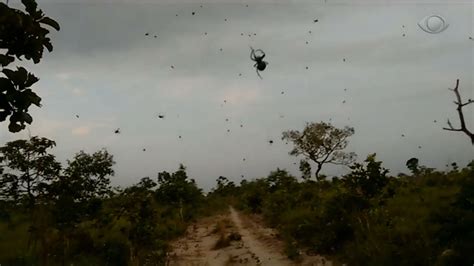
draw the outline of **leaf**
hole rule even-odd
[[[31,124],[33,120],[33,119],[30,114],[26,113],[27,112],[23,112],[19,115],[21,115],[21,120],[29,124]]]
[[[40,20],[38,21],[41,23],[46,24],[52,27],[58,31],[60,30],[60,27],[58,23],[54,20],[48,17],[44,17]]]
[[[14,86],[11,81],[7,78],[1,77],[0,80],[0,93],[3,93],[5,91],[10,91],[14,90]]]
[[[23,91],[21,96],[24,97],[30,102],[34,104],[39,107],[41,107],[40,101],[41,103],[41,97],[40,97],[34,92],[30,89],[25,89],[27,90]]]
[[[39,78],[38,78],[31,73],[28,73],[28,77],[27,80],[24,85],[27,87],[30,87],[31,86],[38,81],[39,81]]]
[[[52,44],[48,41],[44,42],[43,44],[47,49],[50,53],[53,49],[53,48]]]
[[[6,111],[0,111],[0,122],[1,122],[5,121],[8,116],[10,113],[11,112],[9,112],[5,110]]]
[[[3,68],[4,67],[13,62],[14,61],[14,57],[6,55],[0,55],[0,64]]]
[[[21,0],[22,4],[25,6],[25,10],[31,15],[33,16],[37,11],[37,3],[33,0]]]
[[[15,133],[16,133],[22,130],[25,126],[23,126],[19,124],[12,122],[11,121],[8,127],[10,132]]]
[[[27,78],[28,73],[25,68],[21,67],[20,67],[15,71],[8,69],[3,69],[2,71],[7,77],[8,78],[13,81],[14,84],[19,85],[24,85]]]
[[[3,69],[2,71],[8,79],[13,80],[14,80],[15,76],[15,71],[8,69]]]

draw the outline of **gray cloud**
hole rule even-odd
[[[127,185],[144,176],[155,176],[158,171],[175,169],[181,161],[187,165],[190,173],[202,186],[209,188],[220,174],[238,181],[243,174],[247,178],[263,176],[277,167],[286,168],[298,175],[296,159],[288,156],[289,146],[279,141],[282,130],[303,128],[305,122],[331,119],[338,126],[353,125],[356,131],[349,148],[363,158],[374,151],[394,173],[405,170],[404,163],[410,157],[419,156],[421,163],[440,168],[452,160],[464,165],[474,157],[473,149],[469,146],[467,137],[441,130],[448,117],[456,121],[456,115],[448,87],[453,87],[456,78],[461,78],[461,90],[466,97],[472,97],[473,79],[473,42],[468,39],[472,32],[472,10],[467,2],[448,5],[406,0],[404,4],[388,1],[384,4],[366,1],[354,3],[327,0],[329,4],[304,2],[262,1],[246,7],[244,2],[229,1],[205,2],[202,9],[199,3],[160,2],[111,4],[52,0],[39,3],[46,13],[61,22],[62,30],[53,36],[54,52],[46,55],[43,63],[30,67],[41,78],[37,88],[44,101],[44,108],[33,110],[35,121],[31,127],[32,133],[51,137],[58,142],[56,153],[62,161],[81,149],[91,152],[105,146],[114,154],[117,161],[115,184]],[[450,23],[448,30],[438,35],[429,35],[420,30],[416,24],[421,17],[439,11]],[[249,45],[266,50],[269,67],[262,73],[263,81],[257,77],[249,57]],[[3,122],[0,137],[2,143],[24,135],[8,133]],[[330,166],[324,171],[330,175],[346,173],[347,169]],[[113,135],[113,129],[121,127],[122,135]],[[162,121],[156,117],[159,112],[166,115]],[[467,113],[467,118],[474,124],[472,113]],[[268,139],[276,140],[274,145],[268,145]]]

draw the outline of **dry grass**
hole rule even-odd
[[[231,242],[234,241],[241,241],[241,237],[240,233],[232,232],[228,233],[235,227],[229,219],[225,218],[226,219],[219,220],[216,224],[214,228],[211,233],[214,234],[218,234],[219,236],[218,240],[216,242],[213,247],[213,250],[221,249],[230,246]]]

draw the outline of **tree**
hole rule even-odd
[[[87,220],[92,221],[98,216],[102,207],[103,200],[110,192],[110,179],[107,177],[114,174],[112,167],[114,163],[113,158],[105,149],[91,154],[81,151],[75,155],[73,160],[67,160],[68,166],[52,182],[48,189],[48,193],[49,205],[51,209],[52,226],[58,233],[60,244],[57,256],[61,259],[63,265],[70,256],[70,240],[74,238],[74,233],[78,231],[80,223]],[[33,225],[32,231],[38,231],[37,225]]]
[[[196,185],[195,180],[192,179],[188,180],[185,166],[181,164],[177,172],[171,174],[165,171],[158,174],[158,183],[159,187],[156,191],[156,195],[157,201],[170,205],[179,209],[179,214],[181,221],[185,221],[185,206],[196,207],[202,198],[202,191]]]
[[[114,171],[112,167],[115,163],[111,154],[109,154],[107,150],[103,149],[92,154],[88,154],[83,151],[81,151],[75,155],[73,160],[68,160],[68,166],[64,171],[63,180],[75,186],[76,193],[80,193],[79,198],[85,200],[96,198],[102,198],[106,196],[110,193],[110,180],[108,176],[114,176]]]
[[[354,134],[354,129],[346,126],[345,128],[341,129],[335,127],[329,123],[321,122],[317,123],[307,123],[303,131],[291,130],[283,132],[283,140],[288,140],[294,143],[294,147],[290,154],[296,156],[301,155],[317,164],[317,168],[315,174],[317,180],[321,179],[319,174],[324,164],[347,165],[353,162],[356,154],[351,152],[347,153],[342,151],[348,146],[348,138]]]
[[[52,26],[56,31],[60,29],[59,24],[54,20],[46,16],[37,6],[35,0],[22,0],[26,13],[20,10],[12,8],[0,2],[0,64],[4,77],[0,77],[0,122],[4,121],[10,116],[9,132],[19,132],[25,128],[25,123],[31,124],[33,119],[28,112],[29,107],[33,104],[41,108],[41,98],[29,88],[39,80],[39,79],[22,67],[18,67],[14,70],[5,67],[14,62],[15,58],[21,61],[22,56],[28,60],[32,60],[36,64],[40,62],[43,54],[44,46],[50,53],[53,47],[48,36],[49,30],[42,25]]]
[[[453,102],[457,105],[456,111],[457,110],[460,122],[460,127],[458,128],[454,128],[452,124],[449,119],[448,119],[447,123],[449,127],[442,128],[445,130],[449,131],[462,132],[468,136],[470,139],[473,146],[474,144],[474,133],[473,133],[468,129],[467,128],[464,116],[463,110],[462,108],[472,103],[474,103],[474,100],[470,99],[468,99],[468,101],[463,103],[458,87],[459,87],[459,79],[456,80],[456,85],[454,89],[448,89],[455,93],[456,99],[457,100]]]
[[[154,188],[158,184],[148,177],[141,179],[139,183],[126,189],[112,200],[117,205],[114,209],[119,213],[112,213],[116,220],[123,218],[127,220],[129,224],[128,231],[124,226],[123,233],[127,232],[128,238],[131,244],[130,251],[132,265],[134,261],[138,262],[137,265],[142,265],[143,258],[150,254],[157,247],[160,237],[157,233],[158,224],[158,216],[157,207],[154,198]]]
[[[382,167],[382,161],[376,161],[376,153],[367,156],[366,160],[364,162],[367,164],[355,163],[351,166],[352,172],[349,174],[343,177],[343,181],[346,186],[357,194],[366,198],[371,198],[381,192],[383,188],[387,185],[389,181],[389,177],[387,175],[389,171]]]
[[[59,175],[54,179],[49,188],[49,197],[53,204],[54,216],[57,227],[65,230],[71,228],[81,220],[95,215],[100,209],[102,200],[110,193],[110,179],[107,177],[114,174],[112,167],[115,163],[112,156],[105,149],[92,154],[88,154],[82,151],[76,154],[73,160],[68,160],[68,165],[61,175]]]
[[[51,181],[59,175],[61,168],[60,163],[56,161],[56,157],[47,151],[51,149],[57,144],[55,142],[46,138],[35,137],[25,140],[18,140],[6,143],[6,145],[0,148],[0,168],[4,168],[9,171],[5,173],[0,172],[0,196],[5,199],[17,201],[24,196],[27,200],[27,205],[30,209],[35,205],[37,197],[45,194],[47,187]]]
[[[234,195],[236,191],[236,187],[234,182],[227,180],[229,179],[223,176],[219,176],[216,180],[217,185],[211,192],[211,194],[223,196],[229,196]]]
[[[410,158],[406,163],[407,168],[415,175],[419,174],[420,171],[419,166],[419,161],[418,159],[413,157],[414,158]]]
[[[271,171],[269,175],[266,180],[268,183],[268,190],[271,192],[278,190],[282,190],[287,191],[291,190],[297,183],[297,182],[296,178],[291,175],[285,170],[283,170],[278,168],[274,171]]]
[[[300,160],[299,170],[300,170],[302,174],[302,178],[305,180],[310,180],[311,176],[311,167],[310,163],[306,160]]]

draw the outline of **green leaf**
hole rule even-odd
[[[48,17],[44,17],[40,20],[38,21],[41,23],[46,24],[52,27],[58,31],[60,30],[60,27],[58,23],[54,20]]]

